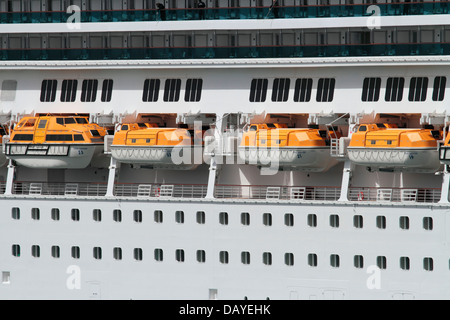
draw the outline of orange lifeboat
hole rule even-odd
[[[438,170],[440,166],[438,155],[437,142],[441,138],[441,134],[439,130],[421,129],[389,128],[383,124],[361,124],[356,132],[352,136],[348,149],[348,155],[350,160],[355,164],[369,167],[373,169],[379,169],[400,170],[422,172],[430,172]]]
[[[5,151],[6,157],[13,160],[18,164],[26,167],[35,168],[71,168],[75,169],[84,168],[88,166],[94,158],[103,156],[104,138],[106,134],[106,130],[96,124],[90,124],[87,117],[77,116],[42,116],[40,117],[24,117],[11,132],[11,136],[9,141],[5,143]]]
[[[286,170],[300,170],[314,172],[322,172],[327,170],[338,162],[330,156],[330,151],[328,135],[326,130],[313,129],[289,128],[285,125],[273,124],[252,124],[243,135],[241,143],[239,147],[239,156],[245,163],[263,167],[277,164],[282,168]]]
[[[112,157],[118,161],[123,163],[136,164],[146,167],[153,167],[173,169],[193,169],[202,163],[202,145],[194,146],[193,139],[193,131],[181,128],[169,128],[159,127],[155,124],[122,124],[120,130],[115,133],[111,148]],[[197,156],[196,148],[199,148],[200,156]]]

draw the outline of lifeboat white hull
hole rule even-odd
[[[137,146],[111,145],[111,154],[113,158],[120,162],[136,165],[151,167],[186,170],[195,168],[199,165],[203,163],[203,151],[201,146],[197,147],[189,146],[151,146]]]
[[[405,171],[426,172],[431,172],[439,170],[440,165],[437,148],[394,148],[390,149],[376,148],[362,148],[348,147],[348,157],[354,164],[375,168],[399,170]]]
[[[296,148],[294,147],[267,148],[247,147],[239,147],[239,158],[247,164],[260,166],[263,167],[271,167],[278,166],[284,170],[297,170],[313,172],[322,172],[326,171],[339,162],[331,157],[329,147]]]
[[[79,169],[86,168],[90,163],[94,155],[101,153],[103,149],[103,145],[77,144],[79,145],[59,144],[6,144],[6,157],[13,160],[19,165],[31,168],[42,169],[48,168],[53,169]]]

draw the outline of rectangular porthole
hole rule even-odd
[[[2,274],[2,284],[10,284],[11,282],[11,273],[8,271],[3,271]]]
[[[198,211],[196,214],[196,220],[198,224],[205,224],[205,212],[203,211]]]
[[[133,213],[133,220],[138,223],[141,223],[143,219],[142,215],[142,211],[140,210],[134,210]],[[162,221],[162,216],[161,219]]]
[[[251,83],[250,94],[250,99],[249,97],[250,102],[265,102],[266,98],[267,91],[268,85],[268,79],[253,79]]]
[[[308,214],[307,218],[307,222],[308,226],[313,227],[317,227],[317,215],[313,214]]]

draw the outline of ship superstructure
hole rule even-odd
[[[103,299],[444,299],[450,297],[448,224],[450,177],[448,169],[448,76],[450,69],[448,5],[446,1],[401,2],[280,0],[274,8],[270,0],[206,0],[204,9],[196,1],[112,0],[92,1],[38,0],[0,0],[0,117],[3,165],[0,169],[0,249],[0,299],[28,298]],[[89,143],[93,144],[91,158],[85,157]]]

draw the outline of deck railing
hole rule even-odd
[[[206,196],[207,188],[206,184],[158,184],[134,184],[129,183],[125,184],[115,184],[114,189],[114,195],[118,197],[158,198],[203,198]]]
[[[371,4],[343,4],[315,5],[280,6],[276,11],[265,6],[249,7],[215,7],[202,9],[196,8],[168,8],[164,10],[165,15],[154,9],[93,10],[81,10],[80,15],[81,22],[98,22],[159,21],[163,20],[172,21],[207,20],[253,19],[282,18],[293,19],[291,18],[352,17],[372,16],[373,11],[369,8]],[[419,15],[447,14],[449,5],[447,1],[424,2],[420,1],[410,1],[412,2],[377,3],[378,10],[377,14],[384,16]],[[74,12],[58,11],[28,11],[22,10],[15,12],[0,12],[0,23],[65,23]]]
[[[27,48],[13,49],[0,49],[0,60],[24,60],[28,61],[51,60],[131,60],[135,59],[142,60],[175,59],[218,59],[241,58],[249,59],[256,58],[302,58],[325,57],[344,57],[377,56],[444,55],[450,55],[450,43],[437,42],[435,43],[384,43],[362,44],[322,45],[295,45],[247,46],[195,47],[163,47],[107,48],[49,48],[31,49]]]
[[[318,186],[314,187],[292,186],[275,186],[241,185],[217,185],[215,189],[215,197],[225,199],[255,199],[278,200],[315,200],[334,201],[339,199],[340,193],[340,187],[324,187]]]
[[[215,186],[214,195],[215,199],[233,199],[279,201],[336,201],[340,199],[341,188],[330,186],[291,186],[269,185],[224,185],[220,184]],[[115,197],[128,197],[142,199],[156,198],[163,199],[185,198],[190,199],[206,198],[208,186],[203,184],[140,183],[115,183],[113,193]],[[441,188],[403,188],[381,187],[349,187],[348,200],[356,202],[375,202],[386,203],[391,202],[414,203],[436,203],[440,201],[441,195]],[[107,183],[75,183],[14,182],[12,193],[16,195],[45,196],[80,197],[90,196],[103,197],[107,195]],[[0,194],[4,194],[6,189],[6,182],[0,182]]]
[[[441,188],[408,188],[376,187],[353,187],[349,189],[348,199],[351,201],[365,201],[388,202],[416,202],[437,203],[441,197]]]

